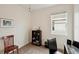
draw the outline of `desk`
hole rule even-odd
[[[71,47],[68,46],[70,53],[71,54],[79,54],[79,48],[76,47],[72,45]]]
[[[65,45],[67,53],[70,54],[79,54],[79,48],[76,47],[72,45],[73,46],[67,45]]]

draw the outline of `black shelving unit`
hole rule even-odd
[[[39,46],[41,46],[42,33],[41,30],[32,30],[32,44]]]

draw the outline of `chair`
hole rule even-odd
[[[10,54],[14,53],[15,49],[16,50],[18,54],[18,46],[16,45],[14,45],[14,35],[8,35],[10,36],[5,36],[1,38],[4,40],[4,54]]]
[[[56,38],[52,38],[54,39],[48,40],[49,52],[50,54],[54,54],[57,50],[57,47]]]

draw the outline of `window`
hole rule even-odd
[[[67,25],[66,27],[67,21],[67,13],[61,13],[59,14],[51,15],[51,34],[53,34],[66,35],[67,33]]]

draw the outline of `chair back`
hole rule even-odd
[[[48,43],[49,49],[53,49],[57,50],[57,45],[56,38],[52,38],[54,39],[48,40]]]
[[[5,36],[1,38],[4,40],[4,48],[14,45],[14,35],[8,35],[10,36]]]

